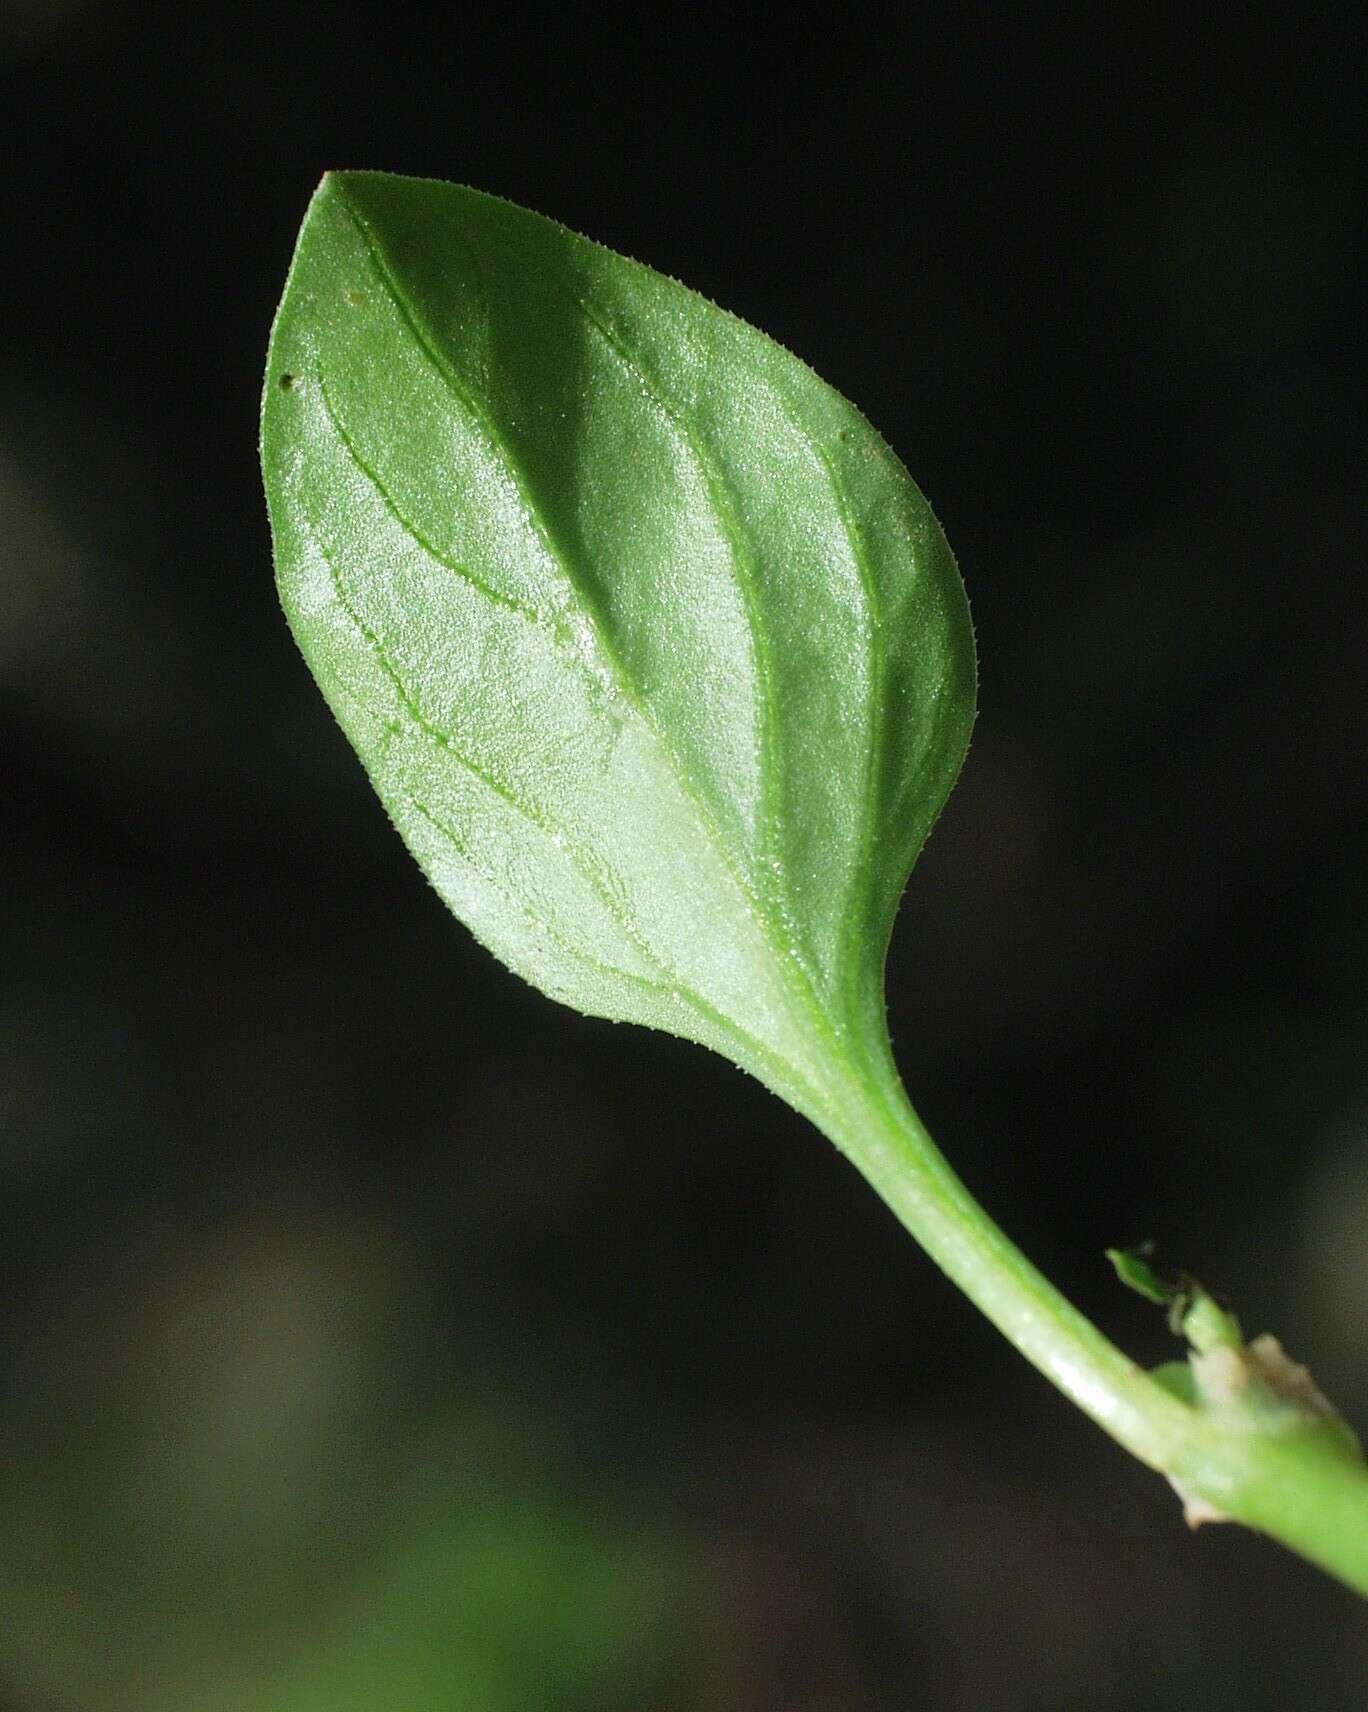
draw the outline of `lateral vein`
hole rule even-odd
[[[587,321],[622,366],[638,381],[645,395],[689,453],[699,473],[727,550],[746,625],[754,679],[755,739],[761,800],[759,877],[762,890],[770,891],[786,925],[792,916],[786,904],[783,865],[773,866],[779,859],[775,789],[777,769],[778,725],[775,705],[773,660],[758,598],[757,566],[743,525],[712,456],[682,414],[666,399],[653,379],[586,298],[575,297],[575,303]]]
[[[538,625],[545,623],[544,615],[533,605],[494,587],[467,566],[452,559],[442,552],[402,510],[379,473],[365,457],[341,417],[333,401],[324,375],[319,371],[317,378],[324,409],[335,432],[358,471],[372,485],[385,508],[404,532],[436,563],[448,570],[492,602]]]

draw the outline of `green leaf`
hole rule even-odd
[[[974,660],[968,613],[951,554],[925,501],[882,440],[847,402],[771,341],[679,285],[530,213],[463,188],[368,173],[328,177],[310,206],[272,338],[263,411],[263,456],[282,600],[306,658],[407,844],[450,906],[496,954],[549,994],[588,1012],[650,1024],[708,1044],[752,1071],[830,1134],[943,1269],[1043,1373],[1133,1453],[1171,1479],[1193,1521],[1221,1514],[1263,1529],[1368,1593],[1368,1481],[1352,1435],[1335,1419],[1283,1431],[1285,1399],[1320,1410],[1299,1370],[1269,1353],[1257,1383],[1275,1386],[1270,1432],[1201,1403],[1244,1382],[1238,1326],[1206,1297],[1185,1314],[1184,1329],[1207,1367],[1185,1382],[1147,1377],[1071,1307],[985,1215],[936,1148],[897,1078],[883,1017],[882,967],[893,916],[912,863],[959,770],[973,718]],[[1164,1284],[1123,1254],[1118,1270],[1149,1293]]]
[[[366,173],[328,176],[310,205],[273,335],[263,410],[263,457],[282,600],[303,652],[406,843],[451,909],[508,965],[551,996],[590,1013],[653,1025],[716,1047],[821,1122],[833,1063],[873,1064],[886,1054],[881,970],[895,909],[911,866],[958,772],[973,719],[974,659],[968,612],[954,561],[929,507],[892,452],[858,412],[779,345],[682,286],[520,207],[453,185]]]
[[[1153,1250],[1152,1242],[1145,1242],[1130,1249],[1110,1248],[1105,1251],[1119,1278],[1124,1284],[1156,1305],[1167,1306],[1180,1294],[1180,1287],[1162,1278],[1151,1265],[1149,1258]]]

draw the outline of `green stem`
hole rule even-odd
[[[841,1089],[828,1111],[827,1131],[933,1259],[1031,1363],[1126,1449],[1175,1484],[1193,1513],[1243,1522],[1279,1540],[1368,1597],[1368,1468],[1342,1436],[1331,1441],[1318,1431],[1257,1430],[1232,1417],[1215,1416],[1182,1400],[1123,1354],[1060,1294],[989,1218],[945,1161],[909,1102],[890,1058],[872,1073],[853,1077],[848,1066],[827,1086]]]

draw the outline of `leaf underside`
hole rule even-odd
[[[374,173],[329,175],[309,207],[272,339],[263,409],[263,458],[282,602],[304,655],[405,841],[447,904],[499,958],[551,996],[592,1014],[647,1023],[716,1047],[815,1116],[822,1109],[823,1040],[857,1055],[883,1033],[881,963],[907,873],[960,768],[974,712],[974,648],[960,579],[932,512],[891,451],[858,412],[782,347],[677,283],[520,208],[465,188]]]

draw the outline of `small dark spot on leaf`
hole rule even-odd
[[[363,296],[361,292],[356,290],[348,290],[345,294],[345,301],[352,307],[359,306],[363,301]]]
[[[283,373],[280,378],[280,385],[282,390],[287,391],[291,390],[294,386],[296,381],[296,376],[291,373]]]

